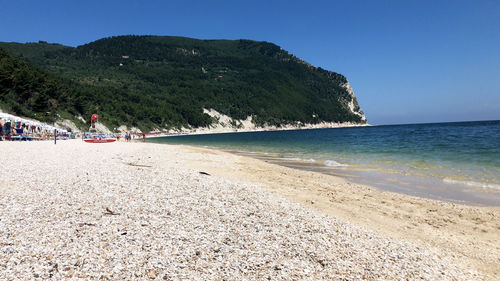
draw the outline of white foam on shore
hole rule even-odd
[[[300,158],[295,157],[289,158],[285,158],[287,157],[283,158],[280,158],[287,161],[299,161],[302,159]]]
[[[456,184],[474,187],[485,188],[497,189],[500,190],[500,185],[492,183],[479,182],[471,181],[464,181],[456,180],[448,178],[444,178],[443,181],[444,182],[450,184]]]
[[[284,157],[286,158],[282,158],[280,159],[288,161],[307,162],[316,162],[316,160],[312,158],[306,159],[296,157],[288,158]]]
[[[333,167],[346,167],[349,165],[341,163],[340,163],[334,160],[328,160],[324,161],[324,163],[326,166]]]

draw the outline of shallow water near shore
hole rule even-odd
[[[346,128],[256,132],[182,136],[158,138],[147,140],[153,142],[192,145],[220,149],[234,153],[258,158],[273,163],[299,169],[315,171],[344,177],[354,182],[373,186],[390,191],[428,198],[472,205],[500,206],[500,121],[483,121],[479,122],[464,122],[381,126]]]

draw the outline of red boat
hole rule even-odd
[[[103,139],[95,138],[93,139],[84,139],[85,142],[92,143],[107,143],[114,142],[117,140],[115,139]]]
[[[95,123],[97,122],[98,116],[97,114],[93,114],[91,117],[91,126],[89,130],[91,132],[84,133],[82,138],[85,142],[90,143],[108,143],[115,142],[117,138],[114,138],[114,135],[101,133],[97,133],[95,127]]]

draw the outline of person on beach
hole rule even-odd
[[[4,126],[4,132],[5,140],[10,140],[11,132],[11,121],[7,121]]]
[[[15,129],[15,135],[23,135],[24,133],[24,128],[21,126],[17,126]]]
[[[0,121],[0,141],[3,141],[3,124],[2,123],[4,122]]]

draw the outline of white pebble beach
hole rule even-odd
[[[482,280],[499,278],[499,209],[463,206],[383,192],[368,187],[358,186],[334,177],[276,166],[259,160],[206,149],[147,143],[128,143],[94,144],[72,140],[57,142],[0,142],[2,154],[0,173],[0,280],[309,280]],[[473,249],[463,252],[439,243],[440,230],[458,239],[459,232],[427,224],[410,228],[414,215],[425,217],[425,210],[436,206],[442,210],[462,210],[465,216],[454,216],[455,226],[463,220],[478,217],[483,220],[477,235],[466,231],[465,238],[449,243],[467,249],[477,236],[477,251],[486,251],[482,258]],[[398,212],[398,201],[402,210],[397,217],[388,213],[387,226],[381,223],[379,228],[362,221],[378,215],[374,209],[384,211],[362,200],[355,204],[346,199],[343,203],[328,199],[320,190],[338,198],[369,192],[373,198],[387,198],[379,206],[394,204],[391,211]],[[290,174],[289,179],[301,179],[309,182],[291,184],[279,179],[284,172]],[[409,202],[417,202],[410,213],[406,219],[404,211]],[[249,166],[267,173],[265,178],[250,170]],[[396,219],[408,222],[408,227],[395,223]],[[359,205],[366,204],[366,217]],[[432,220],[436,214],[427,217]]]

